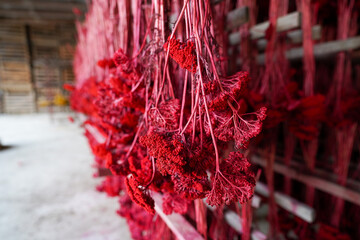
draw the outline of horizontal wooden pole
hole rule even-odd
[[[287,33],[287,38],[290,44],[298,44],[302,42],[302,30],[298,29],[298,30],[291,31]],[[321,37],[321,25],[317,25],[312,28],[312,39],[315,40],[319,40]],[[263,50],[266,48],[267,44],[267,40],[265,39],[259,39],[257,42],[257,46],[259,50]]]
[[[249,21],[249,11],[247,5],[246,7],[242,7],[235,9],[231,11],[227,14],[227,24],[226,28],[227,30],[231,30],[239,27]]]
[[[290,41],[291,43],[296,44],[301,43],[303,40],[303,31],[299,29],[297,30],[291,31],[287,33],[287,37]],[[321,38],[322,34],[322,30],[321,25],[316,25],[312,27],[312,39],[314,40],[318,40]]]
[[[99,144],[102,144],[106,142],[106,139],[96,128],[89,124],[86,124],[85,127],[85,129],[89,131],[89,132]]]
[[[276,30],[277,32],[281,32],[296,28],[299,28],[301,25],[301,13],[299,12],[295,12],[288,14],[278,18],[277,23]],[[267,21],[256,25],[250,29],[251,37],[253,39],[258,39],[264,37],[265,37],[265,33],[268,28],[270,24],[269,21]]]
[[[72,20],[76,19],[76,16],[71,12],[65,11],[67,12],[53,11],[55,12],[43,11],[37,11],[17,10],[10,10],[0,9],[0,18],[21,19],[26,19],[51,20]]]
[[[349,38],[345,40],[341,40],[331,41],[314,45],[314,56],[317,58],[322,58],[339,52],[351,50],[355,49],[360,48],[360,36],[356,36],[356,37]],[[286,52],[286,58],[289,60],[297,60],[302,58],[304,53],[303,49],[304,48],[300,47],[298,48],[294,48],[287,51]],[[257,58],[257,62],[260,64],[264,64],[265,60],[265,54],[260,54]]]
[[[240,234],[244,233],[243,232],[242,227],[242,220],[240,216],[235,212],[229,209],[226,209],[224,215],[224,217],[227,223],[236,231]],[[254,228],[251,234],[253,240],[264,240],[266,239],[266,235],[258,230]],[[205,205],[206,203],[207,208],[214,212],[215,208],[207,204],[204,199]],[[252,203],[252,208],[253,206],[253,201]]]
[[[286,31],[293,29],[298,28],[301,26],[301,13],[299,12],[294,12],[287,15],[278,18],[277,23],[277,32],[281,32]],[[265,36],[265,32],[269,26],[269,21],[268,21],[261,23],[254,26],[250,29],[251,39],[255,40],[261,38]],[[239,32],[236,32],[229,35],[229,41],[230,45],[234,45],[239,44],[241,40],[241,36]]]
[[[295,169],[291,168],[279,163],[275,162],[274,165],[274,172],[278,173],[288,177],[294,180],[298,181],[322,191],[338,197],[355,204],[360,205],[360,192],[352,190],[333,182],[311,175],[300,172]],[[261,157],[254,155],[251,159],[252,162],[257,164],[263,167],[266,167],[266,161]]]
[[[87,10],[86,9],[86,6],[85,1],[80,2],[68,1],[49,1],[23,0],[1,0],[0,3],[0,9],[9,10],[28,10],[26,11],[35,10],[56,11],[63,11],[72,12],[72,9],[75,7],[83,11]]]
[[[295,215],[309,223],[313,223],[315,219],[315,210],[309,206],[294,199],[287,195],[277,192],[274,193],[275,201],[280,207]],[[257,182],[256,186],[255,191],[259,194],[266,197],[269,197],[269,190],[266,185],[260,182]]]
[[[200,233],[181,215],[176,213],[173,213],[169,215],[167,215],[163,212],[162,203],[162,195],[158,193],[152,191],[151,195],[153,198],[155,202],[155,210],[156,212],[162,219],[167,225],[172,232],[173,232],[177,239],[182,240],[202,240],[204,239]]]
[[[224,217],[227,223],[235,230],[240,234],[242,234],[243,230],[242,229],[242,220],[239,216],[238,214],[231,210],[227,210],[224,215]],[[263,240],[267,239],[266,235],[260,231],[256,229],[253,229],[251,233],[251,239],[254,240]]]

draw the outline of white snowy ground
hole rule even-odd
[[[13,240],[76,240],[124,240],[131,239],[125,220],[117,216],[115,212],[118,207],[117,199],[109,198],[104,194],[96,192],[94,188],[100,179],[93,179],[91,174],[95,171],[91,167],[93,159],[86,140],[82,134],[82,130],[75,124],[70,123],[67,119],[67,114],[56,114],[52,122],[48,114],[40,114],[36,115],[0,115],[0,140],[3,145],[11,145],[12,148],[0,151],[0,239]]]

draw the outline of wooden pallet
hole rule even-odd
[[[65,67],[67,68],[62,68],[61,71],[61,82],[64,83],[70,83],[74,82],[75,77],[74,74],[72,67]]]
[[[7,61],[0,61],[0,76],[1,82],[12,82],[16,83],[21,82],[31,82],[31,73],[29,64],[27,62]]]
[[[54,87],[59,86],[60,80],[60,72],[59,68],[55,67],[43,66],[35,66],[33,70],[34,72],[34,77],[35,87],[38,88]]]
[[[59,27],[60,37],[59,39],[61,44],[66,43],[70,43],[73,45],[75,45],[76,39],[76,29],[74,24],[61,24]]]
[[[65,45],[60,45],[59,48],[59,57],[64,60],[67,60],[71,61],[72,60],[74,55],[74,51],[75,51],[73,46],[69,44],[63,44]]]
[[[36,108],[35,107],[35,94],[32,92],[5,92],[4,95],[4,112],[7,113],[31,113],[35,112]]]
[[[26,33],[24,25],[20,24],[15,24],[3,23],[1,20],[0,23],[0,42],[6,41],[5,42],[19,43],[26,44]]]
[[[0,84],[0,89],[4,91],[17,92],[31,92],[33,89],[33,87],[31,83],[29,82],[5,82],[1,81]]]
[[[29,57],[26,44],[22,43],[11,42],[11,40],[0,39],[0,58],[5,61],[8,60],[14,60],[18,61],[27,62]]]

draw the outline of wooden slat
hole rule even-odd
[[[48,11],[38,11],[18,10],[10,10],[0,9],[0,17],[3,18],[23,19],[27,19],[54,20],[61,20],[59,21],[66,20],[75,20],[75,15],[71,12],[60,12],[56,11],[52,12]]]
[[[229,209],[226,209],[224,216],[224,217],[226,221],[229,225],[230,226],[240,234],[244,233],[243,232],[242,227],[242,220],[240,216],[235,212]],[[267,239],[265,234],[254,228],[251,233],[252,239],[255,240],[263,240]],[[257,207],[255,208],[258,208],[260,204],[260,201],[259,204],[258,206],[256,202],[254,205],[254,199],[257,198],[261,201],[260,197],[256,195],[254,195],[251,204],[253,208],[255,204]],[[204,199],[205,205],[206,203],[207,208],[214,212],[215,208],[207,204],[205,200]]]
[[[277,32],[281,32],[286,31],[293,29],[298,28],[301,26],[301,13],[299,12],[294,12],[287,15],[278,18],[277,23]],[[251,39],[255,40],[261,38],[265,36],[265,32],[269,26],[269,22],[267,21],[262,23],[261,23],[254,26],[250,29]],[[240,43],[241,39],[240,32],[236,32],[229,35],[229,42],[231,45],[235,45],[239,43]]]
[[[249,21],[249,14],[248,7],[241,7],[231,11],[227,14],[227,24],[226,28],[227,30],[231,30],[239,27],[243,24]]]
[[[31,113],[35,111],[35,106],[34,99],[35,95],[31,92],[5,92],[4,97],[4,109],[5,113]]]
[[[298,44],[302,42],[302,30],[298,29],[300,30],[297,30],[291,31],[287,33],[287,37],[290,43],[293,44]],[[319,40],[321,37],[321,26],[319,25],[317,25],[312,28],[312,39],[315,40]],[[257,46],[259,50],[263,50],[265,49],[267,44],[267,40],[265,39],[259,39],[257,42]]]
[[[74,76],[73,69],[71,68],[65,68],[61,70],[61,80],[62,82],[66,82],[68,83],[73,82],[75,78]]]
[[[0,3],[0,9],[9,10],[30,10],[28,9],[35,10],[56,11],[62,11],[71,12],[74,7],[76,7],[84,11],[86,10],[86,8],[85,1],[80,2],[76,2],[70,1],[72,2],[60,1],[51,1],[23,0],[1,0]]]
[[[227,223],[235,230],[240,234],[242,234],[243,230],[242,229],[242,220],[239,216],[239,215],[234,212],[235,211],[227,210],[224,215],[224,217]],[[260,231],[256,229],[253,229],[251,233],[251,239],[254,240],[263,240],[267,239],[266,235]]]
[[[311,186],[317,189],[338,197],[358,205],[360,205],[360,188],[358,192],[353,190],[324,179],[318,177],[303,173],[279,163],[274,163],[274,171],[285,176],[303,183],[309,186]],[[263,158],[254,155],[251,159],[252,162],[264,167],[266,167],[266,162]]]
[[[345,39],[347,40],[340,40],[327,42],[314,45],[314,55],[316,58],[320,58],[325,57],[329,55],[338,53],[338,52],[351,50],[355,49],[360,48],[360,36],[356,36],[356,37]],[[298,48],[294,48],[287,51],[286,54],[287,59],[291,60],[295,60],[300,59],[303,57],[303,49],[304,48],[300,47]],[[265,54],[258,55],[257,60],[258,64],[263,64],[265,61]]]
[[[302,30],[294,30],[296,31],[291,31],[287,33],[287,37],[290,41],[291,43],[296,44],[300,43],[303,41],[303,37]],[[316,25],[312,27],[312,39],[315,40],[319,40],[321,37],[322,30],[321,25]]]
[[[291,213],[297,216],[305,221],[309,223],[313,223],[315,219],[315,210],[309,206],[305,204],[300,202],[293,198],[284,194],[275,191],[274,195],[276,203],[281,207]],[[256,186],[255,191],[261,195],[267,197],[269,196],[269,191],[266,185],[260,182],[257,182]]]
[[[159,193],[153,192],[152,192],[151,196],[152,196],[155,202],[155,210],[156,212],[162,219],[167,225],[174,234],[178,240],[202,240],[204,239],[199,232],[197,232],[195,228],[181,215],[176,213],[173,213],[169,215],[167,215],[163,212],[162,205],[162,197]]]
[[[63,46],[59,46],[59,56],[61,59],[68,60],[72,60],[74,55],[73,56],[74,52],[74,48],[73,50],[72,46],[68,45],[61,45]]]
[[[27,92],[32,91],[32,86],[30,82],[10,82],[0,81],[0,89],[4,91],[17,92]]]
[[[279,18],[278,19],[276,28],[277,32],[281,32],[293,29],[298,28],[301,26],[301,13],[299,12],[295,12],[288,14]],[[269,26],[269,21],[267,21],[256,25],[250,29],[251,37],[253,39],[258,39],[264,37],[265,37],[265,33]]]
[[[98,143],[100,144],[105,143],[106,139],[106,137],[101,134],[96,128],[89,124],[86,124],[84,127],[94,138],[97,142]]]

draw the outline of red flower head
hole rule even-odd
[[[117,66],[115,64],[113,60],[114,59],[108,59],[104,58],[104,59],[98,61],[97,64],[100,67],[104,69],[107,67],[109,68],[113,68]]]
[[[125,181],[126,189],[131,199],[136,203],[142,207],[147,211],[152,214],[155,214],[154,206],[155,206],[154,200],[146,193],[144,187],[140,186],[140,183],[132,176],[131,176],[125,179]]]
[[[204,198],[206,194],[210,189],[208,178],[207,176],[200,178],[195,177],[180,175],[177,174],[172,176],[172,179],[174,183],[175,191],[179,194],[184,198],[191,200],[194,200],[200,198]]]
[[[148,148],[149,154],[156,159],[156,166],[159,171],[162,175],[168,175],[166,174],[172,175],[176,173],[183,173],[184,171],[183,167],[186,164],[184,152],[184,147],[180,140],[175,135],[171,137],[162,135],[161,133],[152,132],[140,138],[140,143]]]
[[[148,115],[149,120],[152,126],[162,129],[172,130],[177,128],[178,126],[178,119],[180,107],[179,100],[177,99],[172,99],[172,100],[161,102],[157,108],[153,108],[149,110]]]
[[[253,195],[256,181],[255,180],[255,175],[252,169],[252,166],[248,160],[239,152],[231,152],[228,158],[223,161],[220,166],[221,172],[218,170],[212,180],[213,184],[212,189],[207,195],[207,201],[209,205],[215,206],[219,206],[224,204],[224,203],[228,205],[235,201],[239,201],[240,203],[244,203],[251,199]]]
[[[240,115],[235,113],[230,117],[224,118],[219,126],[215,130],[215,134],[217,138],[223,141],[229,141],[234,139],[237,148],[246,148],[247,145],[250,139],[258,135],[262,128],[262,123],[266,116],[266,108],[262,107],[257,111],[253,113],[248,113]]]
[[[74,86],[70,84],[63,84],[63,88],[68,91],[70,91],[70,92],[75,90],[76,89],[75,86]]]
[[[185,43],[182,43],[178,40],[173,37],[174,38],[169,38],[167,42],[164,44],[164,48],[167,52],[169,45],[170,47],[169,53],[172,59],[179,64],[181,68],[187,69],[189,71],[193,73],[196,73],[197,65],[197,58],[195,50],[195,46],[193,42],[189,41]]]

